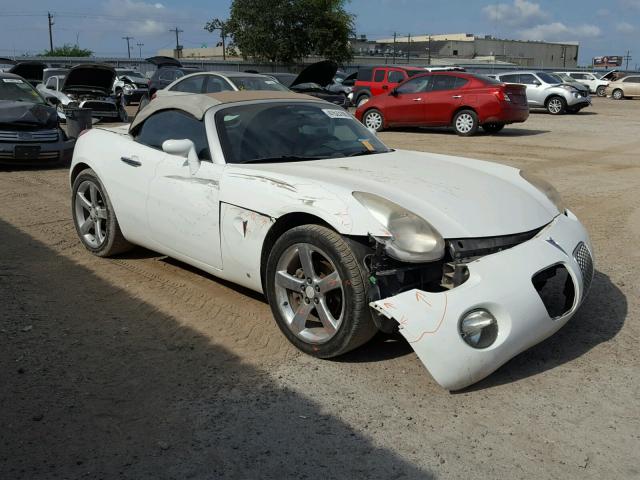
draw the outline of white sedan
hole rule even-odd
[[[487,162],[433,154],[389,149],[373,134],[342,109],[312,97],[285,92],[242,92],[158,98],[139,114],[128,128],[94,128],[78,138],[70,172],[74,223],[83,246],[98,256],[111,256],[137,244],[178,259],[217,276],[265,294],[281,331],[298,349],[320,358],[336,357],[365,343],[378,331],[402,333],[436,381],[446,389],[457,390],[478,381],[522,351],[553,334],[573,316],[587,294],[593,274],[592,249],[586,230],[550,185],[516,169]]]

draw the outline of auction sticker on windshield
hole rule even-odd
[[[349,119],[352,118],[350,114],[346,111],[345,110],[331,109],[322,109],[322,110],[325,114],[331,118],[345,118]]]

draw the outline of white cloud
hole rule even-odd
[[[635,32],[636,28],[632,25],[630,23],[624,22],[620,22],[615,27],[617,32],[625,34],[630,34]]]
[[[554,22],[546,24],[541,24],[519,31],[522,38],[530,40],[566,41],[584,38],[591,38],[601,36],[601,30],[598,26],[587,24],[572,26],[568,26],[561,22]]]
[[[168,30],[167,24],[149,19],[147,19],[142,21],[131,24],[130,29],[132,33],[139,35],[156,35],[162,33],[169,31]]]
[[[496,22],[503,23],[513,26],[522,26],[533,25],[537,22],[545,20],[549,18],[549,14],[541,9],[540,4],[526,0],[513,0],[513,3],[501,3],[493,5],[486,5],[482,10],[487,19]]]

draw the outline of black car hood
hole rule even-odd
[[[79,92],[83,91],[98,92],[110,96],[116,75],[115,70],[110,66],[98,64],[83,64],[71,68],[65,78],[61,91],[64,92]]]
[[[145,59],[146,61],[155,65],[159,68],[169,66],[182,67],[181,62],[174,58],[165,56],[156,56]]]
[[[331,83],[338,69],[338,65],[334,61],[324,60],[326,61],[321,61],[308,66],[301,72],[291,84],[290,86],[306,83],[315,83],[323,87],[324,87]]]
[[[20,62],[14,65],[8,72],[21,76],[34,86],[42,82],[43,78],[43,72],[46,67],[44,63],[36,61],[31,61],[27,62]]]
[[[0,124],[6,124],[13,125],[19,128],[38,127],[55,128],[58,124],[58,117],[56,109],[50,105],[4,100],[0,102]]]

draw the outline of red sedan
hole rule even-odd
[[[464,136],[474,135],[480,126],[488,133],[497,133],[507,124],[523,122],[528,118],[529,112],[525,87],[521,85],[504,84],[492,78],[461,72],[434,72],[412,77],[392,90],[389,94],[376,96],[359,107],[356,112],[356,117],[367,127],[376,131],[397,126],[452,126],[457,134]]]

